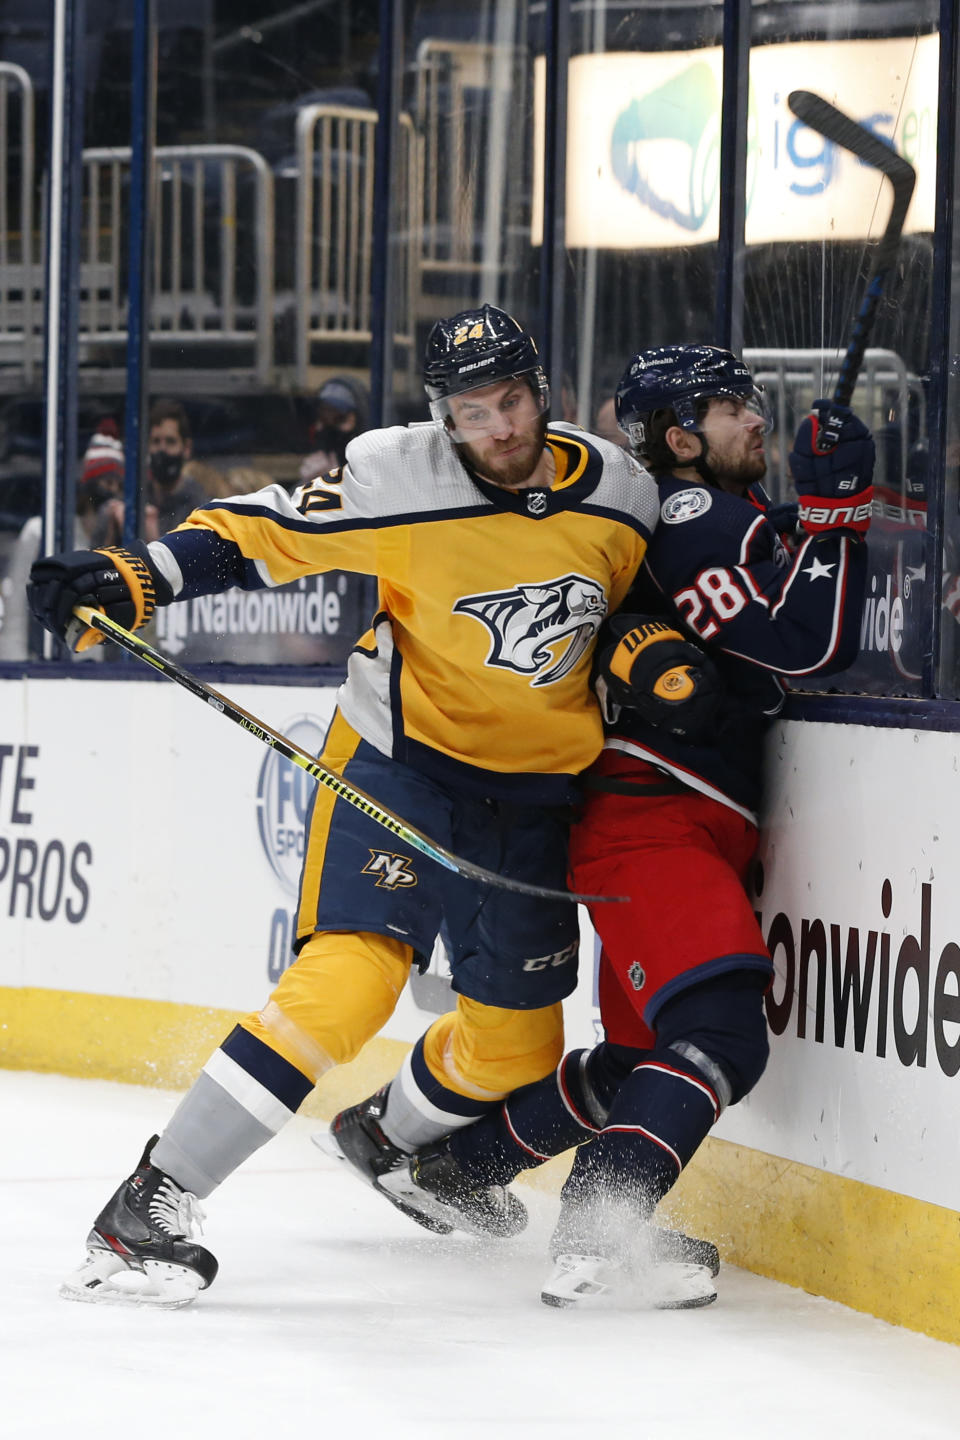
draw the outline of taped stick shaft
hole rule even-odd
[[[537,886],[507,877],[460,857],[432,840],[358,787],[352,785],[296,744],[156,650],[145,641],[102,613],[85,606],[76,606],[74,612],[79,619],[190,692],[306,772],[319,783],[378,823],[398,838],[450,871],[479,883],[539,898],[580,903],[624,902],[627,898],[584,895]]]

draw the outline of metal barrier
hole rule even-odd
[[[273,285],[274,251],[273,176],[263,157],[247,147],[214,144],[158,147],[154,153],[154,230],[150,343],[174,343],[181,347],[221,346],[250,348],[251,364],[230,369],[254,372],[259,383],[269,382],[273,363]],[[80,281],[80,351],[95,355],[98,347],[126,343],[126,210],[130,157],[130,148],[105,148],[84,151],[84,227]],[[239,221],[238,171],[253,179],[249,193],[250,227]],[[242,256],[238,250],[238,235],[253,234],[252,252]]]
[[[34,241],[35,146],[34,93],[28,72],[14,64],[0,61],[0,367],[15,369],[23,384],[28,385],[33,378],[36,359],[32,340],[35,316],[40,314],[37,290],[40,272]],[[11,163],[14,152],[13,137],[19,132],[19,183],[11,187]],[[11,127],[11,112],[16,109],[16,124]]]
[[[296,224],[296,363],[298,383],[306,387],[313,344],[372,341],[371,272],[373,229],[374,160],[377,113],[372,110],[315,103],[299,109],[296,125],[297,181]],[[419,233],[412,197],[418,193],[419,144],[409,117],[402,115],[394,178],[393,266],[395,307],[394,343],[413,348]]]
[[[832,394],[843,356],[834,349],[745,349],[742,356],[758,384],[762,384],[770,397],[779,444],[773,451],[772,459],[775,499],[789,498],[790,488],[787,457],[794,428],[816,398]],[[888,420],[893,409],[901,427],[901,475],[905,475],[909,442],[907,419],[913,399],[921,436],[926,433],[926,403],[920,379],[909,375],[900,355],[886,349],[866,349],[852,404],[874,431]]]
[[[422,232],[421,269],[423,277],[458,275],[486,295],[497,294],[502,273],[520,259],[507,253],[512,239],[506,211],[508,182],[521,171],[526,138],[521,128],[509,124],[510,105],[495,103],[506,91],[516,98],[528,52],[509,43],[476,43],[426,39],[417,50],[414,110],[416,122],[423,139]]]

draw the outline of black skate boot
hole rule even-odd
[[[409,1155],[390,1142],[379,1124],[386,1110],[388,1084],[366,1100],[337,1113],[327,1131],[320,1132],[312,1137],[315,1144],[328,1155],[346,1161],[361,1179],[382,1194],[403,1213],[425,1228],[437,1234],[450,1234],[454,1226],[440,1218],[439,1214],[426,1213],[408,1204],[404,1195],[394,1192],[383,1183],[386,1177],[405,1170]]]
[[[199,1230],[203,1214],[195,1195],[182,1189],[172,1178],[150,1164],[150,1156],[158,1137],[151,1137],[135,1172],[124,1182],[98,1216],[88,1236],[86,1261],[61,1286],[60,1295],[68,1299],[154,1305],[173,1309],[191,1303],[199,1291],[210,1286],[218,1273],[218,1262],[208,1250],[191,1242],[195,1230]]]
[[[658,1260],[665,1262],[683,1263],[702,1266],[708,1270],[711,1278],[717,1278],[720,1268],[720,1259],[717,1247],[714,1243],[702,1238],[689,1236],[683,1232],[651,1225],[652,1249]]]
[[[431,1215],[473,1235],[509,1238],[519,1234],[526,1226],[528,1217],[524,1204],[507,1188],[500,1185],[487,1185],[467,1175],[449,1149],[449,1141],[445,1139],[435,1145],[424,1147],[408,1158],[408,1163],[384,1177],[382,1187],[404,1200],[409,1209],[418,1209],[424,1215]]]

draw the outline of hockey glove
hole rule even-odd
[[[799,513],[801,526],[809,534],[840,528],[865,535],[870,523],[873,495],[874,441],[868,429],[847,407],[837,405],[826,399],[815,401],[814,412],[800,424],[789,459],[800,502]]]
[[[647,723],[694,744],[713,740],[722,695],[721,682],[714,666],[704,653],[667,622],[645,615],[616,615],[607,623],[596,663],[594,683],[606,721],[613,723],[624,706],[638,712]]]
[[[99,610],[129,630],[140,628],[149,621],[158,603],[167,604],[173,599],[172,589],[153,564],[146,544],[135,540],[129,548],[111,547],[101,550],[60,553],[43,558],[33,564],[26,589],[30,609],[39,622],[66,643],[71,650],[81,652],[102,641],[101,633],[85,625],[73,613],[75,605],[83,605]]]

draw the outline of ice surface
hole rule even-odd
[[[0,1070],[0,1297],[0,1436],[84,1440],[281,1440],[288,1436],[512,1440],[516,1437],[683,1440],[687,1438],[931,1440],[960,1433],[960,1350],[732,1268],[721,1270],[719,1302],[701,1311],[651,1313],[576,1313],[546,1308],[537,1299],[557,1200],[524,1188],[533,1215],[530,1229],[515,1241],[488,1244],[424,1233],[308,1143],[317,1122],[297,1119],[207,1202],[206,1242],[221,1261],[220,1278],[191,1308],[168,1312],[68,1303],[56,1294],[62,1276],[80,1260],[88,1224],[172,1110],[177,1097],[161,1091]]]

